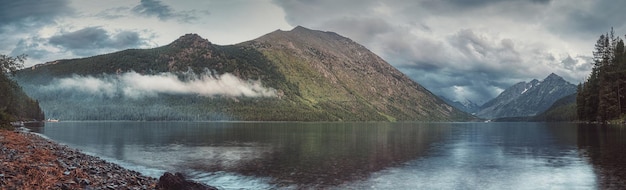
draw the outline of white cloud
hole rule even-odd
[[[240,97],[276,97],[276,90],[272,88],[267,88],[262,85],[261,81],[247,81],[240,79],[233,75],[227,73],[214,77],[209,74],[204,74],[199,76],[188,74],[185,75],[186,80],[181,80],[178,75],[171,73],[163,73],[155,75],[144,75],[134,72],[129,72],[117,75],[105,75],[100,77],[88,76],[80,76],[76,75],[70,78],[57,79],[50,84],[43,87],[44,90],[55,91],[78,92],[97,96],[110,97],[120,97],[137,99],[149,96],[157,96],[160,94],[185,94],[205,96],[210,97],[217,96]]]

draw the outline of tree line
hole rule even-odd
[[[626,55],[624,42],[619,36],[615,36],[613,29],[608,32],[600,36],[595,45],[593,53],[593,67],[591,72],[586,81],[578,85],[578,91],[576,101],[577,114],[580,121],[599,122],[603,122],[620,119],[622,120],[626,119],[626,99],[623,98],[626,94]]]
[[[0,55],[0,127],[8,127],[10,122],[20,120],[43,120],[45,117],[43,112],[39,106],[39,102],[28,97],[16,81],[11,78],[14,73],[23,66],[23,62],[26,58],[26,55],[22,55],[14,57],[4,55]]]

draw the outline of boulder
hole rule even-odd
[[[217,188],[189,180],[185,179],[184,175],[180,173],[177,172],[174,174],[167,172],[165,172],[159,179],[157,186],[157,189],[164,190],[217,190]]]

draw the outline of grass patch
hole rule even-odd
[[[382,112],[378,112],[378,113],[388,119],[387,120],[387,121],[394,122],[398,121],[397,120],[396,118],[386,114]]]

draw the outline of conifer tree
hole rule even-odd
[[[579,83],[577,87],[576,105],[586,105],[585,96],[582,95],[585,94],[585,89],[583,85],[583,83]],[[586,113],[585,106],[577,106],[577,115],[579,118],[579,120],[588,120],[584,117],[586,117]]]

